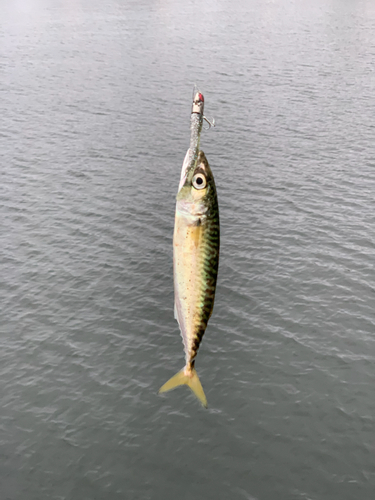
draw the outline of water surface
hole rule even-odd
[[[375,7],[371,1],[176,1],[0,1],[0,64],[0,222],[0,348],[0,494],[5,500],[124,499],[371,500],[375,492],[374,424],[375,294],[375,216],[374,105]],[[216,305],[197,359],[197,367],[210,407],[205,412],[185,387],[158,398],[157,389],[184,364],[183,348],[173,313],[172,242],[175,197],[182,163],[189,141],[189,116],[194,82],[205,92],[207,116],[216,118],[217,127],[202,134],[201,145],[214,172],[220,204],[222,244]]]

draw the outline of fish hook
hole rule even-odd
[[[213,117],[212,121],[210,121],[206,118],[208,117],[203,116],[203,118],[209,125],[209,127],[207,128],[204,129],[206,130],[208,130],[212,127],[210,126],[215,127],[215,120]]]

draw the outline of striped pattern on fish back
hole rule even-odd
[[[203,222],[203,234],[201,252],[201,273],[200,286],[197,295],[198,308],[194,320],[192,341],[189,351],[190,362],[192,362],[196,356],[209,319],[212,313],[214,302],[218,269],[220,236],[219,223],[219,216],[217,200],[215,191],[215,199],[212,200],[212,206],[205,222]]]
[[[190,347],[188,355],[191,363],[196,356],[209,319],[212,313],[214,302],[218,269],[220,240],[219,210],[215,182],[210,168],[203,152],[200,150],[198,158],[197,165],[203,167],[210,189],[204,199],[204,204],[207,210],[204,217],[197,223],[201,225],[201,234],[199,247],[199,265],[197,271],[200,276],[198,277],[199,289],[197,292],[197,309],[194,318],[193,333]]]

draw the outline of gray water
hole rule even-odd
[[[375,268],[375,116],[374,79],[375,41],[375,4],[370,0],[282,0],[278,1],[110,0],[0,0],[0,464],[0,500],[232,499],[237,500],[369,500],[375,498]],[[182,162],[188,145],[192,84],[198,83],[206,98],[205,114],[216,119],[217,128],[202,132],[201,145],[214,172],[220,204],[222,244],[216,303],[196,364],[210,407],[205,411],[186,387],[157,397],[157,389],[184,365],[184,354],[178,327],[173,315],[172,244],[175,199]]]

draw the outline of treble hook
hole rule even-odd
[[[207,117],[203,116],[203,118],[209,125],[209,127],[207,128],[204,129],[206,130],[208,130],[212,127],[210,126],[215,127],[215,120],[213,117],[212,122],[207,119]]]

